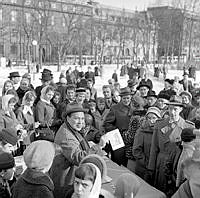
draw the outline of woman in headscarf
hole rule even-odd
[[[77,168],[75,172],[74,185],[74,191],[72,195],[70,197],[69,193],[66,197],[67,198],[99,198],[100,193],[101,189],[101,175],[100,171],[98,167],[92,163],[86,163],[82,164]]]
[[[51,102],[55,92],[55,88],[53,86],[49,85],[47,86],[46,86],[41,90],[41,94],[40,99],[36,106],[35,112],[36,116],[36,121],[40,123],[40,127],[43,128],[49,128],[55,132],[57,131],[58,127],[60,127],[61,123],[61,120],[57,119],[56,118],[56,113],[54,105]]]
[[[10,95],[4,95],[2,98],[2,109],[0,111],[0,131],[4,128],[16,128],[17,130],[23,127],[21,125],[20,126],[17,120],[14,112],[13,111],[17,102],[17,100],[14,96],[9,94]]]
[[[2,91],[2,96],[7,94],[6,93],[6,92],[11,89],[15,90],[14,89],[14,86],[13,81],[10,80],[6,80],[4,83]]]
[[[27,138],[24,139],[26,145],[29,144],[30,144],[30,137],[35,128],[39,128],[38,127],[40,123],[39,122],[35,122],[35,111],[33,107],[34,102],[36,98],[36,96],[34,92],[33,91],[29,91],[27,92],[26,92],[22,100],[22,104],[21,106],[16,112],[17,119],[21,125],[22,125],[25,130],[27,130],[28,134]]]
[[[52,125],[53,120],[54,116],[55,108],[51,102],[52,97],[53,98],[55,90],[52,86],[48,85],[50,86],[46,86],[41,90],[41,94],[40,99],[36,106],[36,121],[40,122],[42,127],[48,127]]]
[[[137,194],[141,185],[140,181],[139,180],[136,175],[131,174],[127,173],[121,174],[117,181],[115,187],[116,187],[115,190],[114,194],[116,198],[132,198],[136,197]]]

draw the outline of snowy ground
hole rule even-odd
[[[108,80],[112,77],[113,71],[118,68],[117,67],[116,65],[104,65],[102,74],[103,73],[102,77],[96,77],[95,89],[96,87],[98,91],[98,96],[102,96],[102,92],[101,89],[104,84],[108,84]],[[1,96],[1,92],[4,81],[6,80],[9,75],[10,72],[17,71],[22,75],[27,72],[27,68],[25,67],[15,67],[11,69],[9,68],[0,68],[0,94]],[[163,77],[161,73],[159,80],[158,78],[153,77],[153,72],[152,68],[148,68],[148,78],[150,78],[153,82],[154,86],[154,90],[158,93],[162,88],[163,90]],[[54,78],[54,82],[58,82],[60,74],[60,72],[56,72],[57,68],[56,66],[45,66],[42,68],[47,68],[51,70],[53,74]],[[183,72],[184,71],[178,70],[169,70],[167,74],[167,78],[172,78],[176,75],[180,77],[181,80]],[[37,74],[31,74],[32,76],[32,83],[35,87],[41,84],[40,80],[41,76],[41,72]],[[121,85],[121,87],[125,87],[127,84],[128,76],[120,77],[119,72],[120,74],[120,70],[117,70],[119,82]],[[200,71],[197,72],[197,81],[200,81],[200,77],[199,79],[198,76],[200,76]],[[67,67],[63,67],[62,66],[61,71],[65,71],[69,68]],[[87,66],[83,66],[82,70],[85,71],[87,70]],[[73,70],[73,65],[72,68]]]

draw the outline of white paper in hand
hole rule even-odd
[[[125,146],[124,142],[120,133],[118,129],[116,129],[107,133],[106,134],[106,140],[109,140],[113,150],[114,151]]]

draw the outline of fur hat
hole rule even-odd
[[[0,141],[3,141],[10,144],[14,146],[15,145],[17,144],[18,139],[17,134],[17,130],[14,128],[3,128],[1,132],[0,130]]]
[[[25,163],[27,167],[33,169],[42,170],[49,167],[50,168],[52,164],[55,154],[55,149],[54,144],[48,141],[42,140],[37,140],[39,141],[32,142],[26,149],[23,154]]]
[[[107,167],[106,163],[102,157],[96,154],[91,154],[89,155],[82,159],[83,160],[79,163],[82,164],[87,163],[91,163],[97,166],[99,169],[101,173],[102,181],[102,183],[106,183],[112,179],[108,177],[107,174]]]
[[[14,167],[15,165],[14,157],[9,153],[5,152],[0,152],[0,170],[6,170]]]
[[[184,128],[182,131],[181,136],[181,140],[184,142],[190,142],[196,138],[196,136],[193,132],[193,128]]]

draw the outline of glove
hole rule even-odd
[[[105,147],[101,149],[103,150],[107,153],[110,153],[112,150],[111,144],[110,143],[106,143]]]

